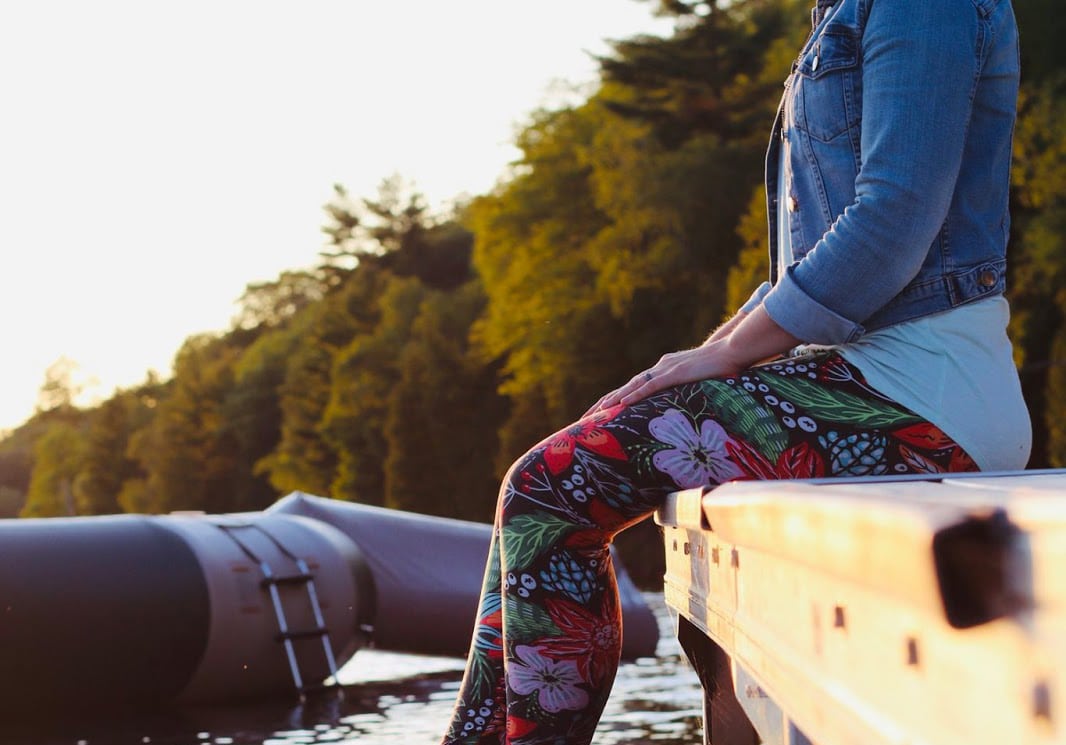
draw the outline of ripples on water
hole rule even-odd
[[[223,708],[199,709],[95,721],[65,721],[61,716],[16,727],[0,725],[0,740],[6,745],[306,745],[324,743],[370,745],[403,743],[407,745],[438,745],[458,689],[464,661],[365,650],[358,652],[337,675],[344,687],[343,699],[326,694],[297,707],[286,701]],[[702,742],[701,704],[702,694],[697,677],[686,662],[674,637],[673,623],[659,593],[645,595],[659,620],[661,635],[656,658],[622,664],[593,745],[633,745],[647,743],[694,745]]]

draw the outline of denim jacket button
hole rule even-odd
[[[979,273],[978,282],[981,286],[988,288],[993,287],[996,283],[997,277],[995,272],[989,268]]]

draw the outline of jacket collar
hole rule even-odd
[[[816,5],[812,10],[812,27],[816,27],[821,23],[829,9],[835,4],[836,0],[817,0]]]

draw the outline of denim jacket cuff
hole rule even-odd
[[[789,333],[807,343],[824,344],[843,344],[859,338],[866,331],[861,325],[841,316],[813,299],[799,286],[794,277],[794,267],[789,267],[774,287],[765,296],[763,303],[772,320]]]
[[[747,314],[755,310],[762,302],[773,286],[768,281],[764,281],[752,294],[748,300],[742,305],[738,312]]]

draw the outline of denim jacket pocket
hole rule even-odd
[[[816,140],[827,141],[834,139],[860,121],[860,83],[859,79],[860,29],[848,25],[830,23],[802,56],[797,67],[799,77],[794,116],[795,125]]]

